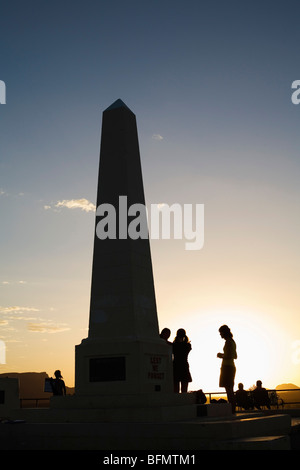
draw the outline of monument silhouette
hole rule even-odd
[[[129,237],[126,232],[131,222],[117,217],[109,237],[98,231],[99,225],[103,229],[106,223],[106,209],[113,207],[117,215],[125,200],[128,207],[138,207],[142,210],[145,202],[135,114],[119,99],[103,112],[97,203],[95,226],[88,337],[75,347],[75,394],[51,397],[49,409],[20,408],[18,382],[16,378],[3,378],[0,389],[0,412],[21,426],[0,426],[0,450],[96,450],[109,451],[128,450],[175,451],[174,457],[185,457],[180,463],[187,463],[185,456],[178,455],[178,450],[205,450],[290,449],[291,417],[285,414],[249,419],[236,419],[229,403],[204,403],[198,399],[199,393],[174,393],[173,386],[171,347],[159,334],[149,240],[147,237]],[[194,459],[194,453],[187,457]]]
[[[132,238],[128,233],[128,228],[133,216],[124,219],[124,211],[128,214],[128,208],[138,208],[140,217],[146,220],[146,211],[136,118],[134,113],[126,106],[122,100],[118,99],[103,112],[95,228],[88,338],[84,339],[76,348],[75,373],[75,391],[77,395],[138,394],[171,392],[173,386],[171,348],[160,338],[159,331],[149,238],[138,237]],[[104,228],[107,216],[107,209],[113,208],[116,213],[114,232],[97,232],[98,223]]]

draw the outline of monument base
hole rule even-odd
[[[171,394],[146,394],[142,396],[130,396],[114,397],[104,396],[98,397],[69,395],[71,396],[55,396],[51,398],[49,409],[26,409],[16,410],[10,414],[12,419],[26,420],[26,422],[63,423],[156,423],[191,422],[204,417],[211,418],[227,418],[232,416],[231,407],[228,403],[216,404],[208,404],[200,405],[196,403],[196,393],[178,394],[173,393]]]
[[[64,418],[68,422],[159,422],[173,421],[185,419],[192,419],[197,417],[197,406],[193,401],[192,397],[188,396],[178,396],[173,393],[171,394],[153,394],[113,396],[80,396],[54,397],[51,399],[50,408],[53,414],[60,414],[60,419]]]
[[[120,340],[109,341],[91,338],[84,339],[75,349],[75,388],[77,396],[90,396],[135,395],[157,393],[173,393],[172,349],[166,342],[158,337],[157,340]]]

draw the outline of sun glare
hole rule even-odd
[[[274,326],[270,326],[270,322],[259,313],[247,312],[218,312],[214,311],[205,313],[195,313],[185,316],[185,328],[192,344],[192,350],[189,356],[189,362],[193,381],[190,385],[190,390],[202,389],[207,392],[219,391],[224,390],[219,388],[219,376],[221,364],[221,360],[217,358],[217,353],[223,351],[224,342],[219,333],[219,327],[223,324],[227,324],[230,328],[237,345],[237,351],[235,388],[241,381],[246,389],[252,387],[260,379],[266,387],[271,388],[276,386],[276,374],[280,352],[277,338],[279,333]]]

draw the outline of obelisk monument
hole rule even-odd
[[[104,395],[162,393],[168,393],[173,391],[171,353],[169,345],[159,337],[158,322],[149,238],[142,236],[130,236],[128,228],[137,215],[142,220],[146,220],[146,210],[136,120],[135,115],[121,100],[117,100],[103,112],[95,228],[88,338],[84,339],[76,348],[75,369],[75,394],[80,395]]]

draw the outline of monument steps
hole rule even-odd
[[[243,451],[258,450],[291,450],[290,441],[289,436],[265,436],[259,437],[238,439],[230,440],[218,441],[213,443],[210,449],[203,449],[206,450],[239,450]]]
[[[119,450],[174,451],[184,450],[188,451],[205,450],[290,450],[291,416],[283,414],[265,416],[263,413],[252,416],[202,417],[174,422],[39,422],[26,422],[18,424],[1,424],[0,429],[0,448],[11,450],[15,449],[42,450],[103,450],[108,451]],[[30,410],[39,412],[39,420],[45,415],[44,410]]]
[[[110,397],[70,397],[70,400],[65,399],[69,397],[53,397],[50,403],[50,408],[42,409],[33,409],[28,408],[12,410],[10,414],[11,419],[23,420],[32,423],[71,423],[118,423],[122,422],[126,423],[166,423],[193,420],[199,417],[227,417],[231,416],[231,406],[227,403],[218,404],[200,405],[193,403],[189,396],[172,394],[160,397],[154,395],[150,395],[131,397],[120,396],[118,401],[115,396]]]

